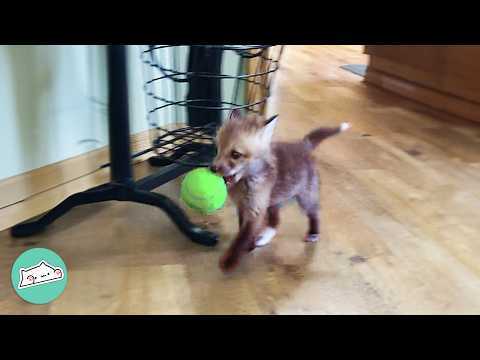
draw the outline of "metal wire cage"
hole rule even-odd
[[[191,46],[149,45],[142,48],[141,59],[144,65],[144,89],[146,94],[147,120],[152,130],[151,135],[152,148],[157,154],[148,160],[153,166],[163,166],[175,163],[190,166],[208,166],[216,151],[214,141],[216,130],[232,110],[264,114],[274,76],[278,69],[284,46],[278,45],[195,45]]]

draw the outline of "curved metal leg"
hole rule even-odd
[[[163,210],[176,225],[180,231],[194,242],[206,246],[216,246],[218,239],[218,235],[198,227],[190,222],[183,210],[167,197],[163,195],[147,191],[140,190],[120,184],[109,184],[71,195],[62,202],[41,217],[35,220],[14,226],[11,230],[11,235],[18,238],[30,236],[42,231],[50,224],[73,208],[80,205],[113,200],[122,201],[131,201],[155,206]]]

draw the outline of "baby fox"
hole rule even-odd
[[[287,201],[294,198],[308,217],[309,227],[304,241],[313,242],[319,240],[319,184],[312,153],[316,146],[325,139],[351,128],[349,123],[342,123],[338,128],[319,128],[311,132],[300,141],[291,143],[281,142],[271,142],[273,133],[277,120],[277,116],[267,119],[257,115],[241,116],[239,111],[234,110],[217,132],[216,142],[218,153],[211,166],[211,170],[223,176],[228,187],[229,193],[237,208],[239,219],[239,232],[230,247],[220,260],[220,267],[224,272],[231,271],[238,263],[243,254],[251,251],[256,247],[264,246],[270,242],[275,235],[279,220],[279,208]]]

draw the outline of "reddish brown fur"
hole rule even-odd
[[[342,128],[321,128],[313,131],[300,141],[292,143],[280,142],[270,143],[271,132],[275,124],[270,125],[269,134],[264,130],[265,119],[255,116],[242,118],[236,114],[219,129],[217,137],[218,154],[211,168],[224,176],[234,174],[236,180],[229,188],[229,195],[236,204],[239,216],[239,232],[228,250],[220,259],[220,266],[223,271],[230,271],[236,266],[243,254],[254,249],[256,240],[266,226],[276,228],[279,223],[279,209],[287,200],[295,198],[309,220],[307,239],[317,239],[319,232],[319,201],[318,197],[319,189],[318,177],[311,151],[323,140],[340,132]],[[239,152],[243,155],[237,160],[231,159],[231,150]]]

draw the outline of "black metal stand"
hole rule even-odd
[[[176,225],[180,231],[194,242],[207,246],[214,246],[217,242],[217,235],[198,227],[191,223],[183,211],[171,200],[167,197],[150,191],[190,170],[191,167],[178,164],[172,164],[164,167],[154,174],[135,182],[132,173],[129,135],[129,120],[126,48],[121,45],[109,45],[108,50],[109,107],[109,128],[111,179],[110,183],[99,186],[86,191],[71,195],[61,203],[36,220],[16,225],[11,230],[11,236],[16,237],[26,237],[41,232],[50,224],[76,206],[92,203],[115,200],[120,201],[128,201],[151,205],[158,207],[165,212]]]

